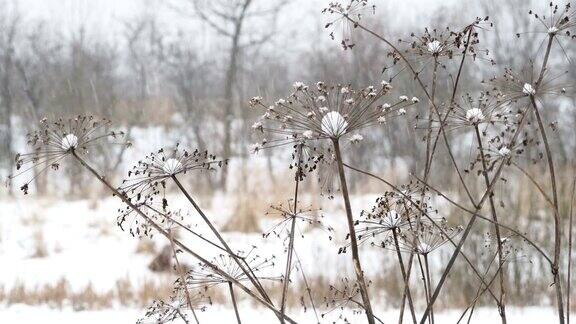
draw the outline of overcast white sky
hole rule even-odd
[[[123,22],[146,12],[158,13],[165,25],[172,25],[182,22],[177,15],[166,7],[167,0],[5,0],[19,7],[26,20],[32,20],[40,18],[49,21],[53,27],[66,33],[78,29],[79,25],[84,25],[90,30],[96,30],[102,33],[115,33],[119,31]],[[431,15],[438,12],[441,7],[454,5],[458,0],[377,0],[373,1],[381,11],[390,11],[397,22],[409,22],[414,23],[420,20],[428,21]],[[287,28],[296,26],[312,25],[321,23],[313,16],[320,17],[320,11],[331,0],[291,0],[291,5],[283,14],[282,20]],[[296,19],[298,23],[294,25]]]

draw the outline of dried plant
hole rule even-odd
[[[574,39],[575,12],[569,4],[562,6],[550,3],[547,15],[528,13],[538,21],[536,35],[546,35],[536,55],[521,63],[524,68],[500,67],[481,46],[482,32],[490,33],[492,24],[488,17],[477,18],[462,28],[425,28],[422,34],[413,33],[397,42],[369,27],[362,18],[376,10],[367,0],[350,0],[345,3],[333,2],[322,12],[328,16],[329,37],[336,39],[335,28],[343,26],[341,45],[345,50],[354,50],[353,32],[366,33],[385,46],[393,64],[382,69],[387,79],[376,85],[358,88],[349,83],[339,84],[295,82],[288,96],[269,102],[258,95],[249,100],[250,109],[262,111],[251,127],[259,141],[249,147],[255,153],[274,148],[286,149],[292,154],[286,163],[293,173],[294,194],[282,204],[272,206],[266,214],[275,217],[276,223],[262,235],[265,239],[281,241],[286,257],[281,273],[276,270],[277,257],[259,257],[255,248],[239,253],[236,242],[227,240],[181,180],[185,177],[198,177],[201,171],[214,171],[228,162],[201,150],[186,150],[179,146],[160,149],[141,160],[131,169],[120,187],[116,187],[90,163],[91,148],[119,140],[124,133],[108,131],[110,121],[81,116],[53,121],[41,120],[40,129],[27,135],[30,152],[16,155],[16,172],[11,179],[37,168],[36,173],[59,168],[61,160],[68,157],[90,173],[125,204],[119,211],[118,225],[138,238],[158,233],[170,242],[178,274],[172,298],[152,304],[143,320],[162,324],[179,318],[186,322],[207,304],[212,303],[209,294],[219,286],[227,286],[238,324],[242,321],[236,295],[239,290],[274,313],[280,323],[296,323],[287,307],[293,269],[299,270],[312,306],[317,314],[313,291],[298,255],[296,240],[306,233],[299,225],[320,228],[331,239],[339,233],[323,222],[329,215],[302,204],[301,185],[313,173],[317,173],[323,190],[331,198],[341,197],[344,204],[346,244],[334,253],[350,253],[355,279],[340,275],[324,299],[322,317],[337,309],[351,308],[365,315],[368,323],[383,322],[375,312],[375,289],[361,262],[359,245],[378,251],[392,250],[402,277],[399,323],[403,323],[406,299],[412,323],[435,323],[434,311],[446,285],[453,277],[456,262],[459,258],[474,277],[462,279],[476,287],[474,296],[467,300],[459,321],[470,319],[483,295],[496,306],[502,323],[507,323],[508,287],[512,281],[507,270],[508,265],[524,262],[530,266],[535,252],[538,262],[550,268],[559,324],[569,322],[571,259],[567,260],[568,292],[564,293],[563,208],[560,203],[562,189],[558,184],[555,153],[550,143],[549,132],[557,126],[542,115],[554,99],[571,94],[574,83],[566,69],[552,66],[556,53],[565,59],[564,40]],[[395,123],[395,118],[416,115],[415,134],[423,139],[421,159],[410,172],[410,183],[398,185],[370,170],[363,170],[347,163],[349,146],[362,147],[375,128]],[[537,198],[543,200],[542,216],[551,218],[551,246],[534,239],[508,216],[510,209],[504,203],[508,191],[514,190],[507,178],[513,171],[520,171],[520,176],[526,178]],[[385,185],[373,206],[356,215],[352,209],[348,172],[354,172]],[[472,66],[486,63],[501,70],[498,76],[478,80],[464,72]],[[166,194],[173,188],[187,200],[194,212],[172,210]],[[192,249],[177,233],[191,236],[217,251],[218,257],[213,258],[203,249]],[[397,89],[402,77],[414,81],[425,100],[406,95],[406,89]],[[478,255],[468,249],[473,236],[486,237]],[[209,231],[207,236],[189,225],[196,216]],[[417,289],[423,289],[425,308],[421,313],[417,308]],[[180,262],[181,255],[197,260],[192,269],[186,269]],[[275,304],[272,299],[274,285],[281,285],[280,303]],[[537,165],[547,178],[536,177],[526,165]],[[568,252],[572,252],[572,211],[570,207]],[[449,175],[435,174],[441,162],[450,168]],[[462,90],[462,78],[474,79],[469,90]],[[446,188],[447,176],[456,181],[454,191]],[[440,248],[449,256],[447,260],[437,257]],[[31,179],[20,187],[28,194]],[[423,280],[415,282],[411,278],[417,271]],[[466,156],[455,154],[458,150],[468,150]],[[306,309],[306,299],[301,296],[300,305]],[[518,31],[519,36],[531,34]]]

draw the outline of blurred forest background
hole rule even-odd
[[[383,45],[360,33],[352,33],[357,45],[353,50],[343,51],[337,42],[330,40],[320,11],[324,6],[323,1],[260,1],[256,0],[210,1],[194,0],[144,1],[130,17],[94,17],[89,6],[75,6],[72,1],[62,8],[81,13],[66,23],[26,12],[35,3],[2,0],[0,15],[0,164],[4,180],[13,166],[13,153],[23,146],[23,136],[40,118],[88,113],[111,119],[139,146],[139,136],[155,131],[191,147],[207,149],[224,158],[242,162],[249,158],[248,145],[251,141],[249,129],[255,118],[245,103],[254,95],[285,97],[295,79],[307,82],[349,83],[361,86],[376,83],[390,76],[381,72],[390,63]],[[491,49],[490,55],[501,66],[516,67],[528,55],[535,53],[542,44],[530,40],[509,42],[518,31],[528,32],[536,27],[526,13],[534,6],[528,1],[506,1],[485,0],[441,5],[427,4],[416,10],[407,4],[397,8],[384,0],[375,15],[365,14],[368,24],[394,38],[406,37],[426,27],[442,29],[448,26],[458,28],[477,16],[488,16],[496,23],[492,30],[481,36],[481,48]],[[414,140],[420,136],[404,136],[413,130],[414,116],[409,116],[407,124],[388,125],[381,133],[369,137],[370,142],[350,157],[355,165],[378,172],[391,165],[377,165],[374,161],[401,162],[411,171],[421,168],[416,164],[422,143]],[[562,143],[561,138],[572,138],[576,110],[559,107],[545,112],[547,120],[558,120],[558,131],[553,137],[561,166],[574,159],[574,142]],[[78,179],[85,177],[80,171],[72,168],[65,174],[70,186],[55,188],[48,177],[39,177],[35,187],[38,194],[65,194],[69,197],[87,197],[94,189]],[[126,151],[101,152],[101,164],[111,176],[124,176]],[[462,88],[468,88],[477,81],[493,76],[494,70],[488,61],[475,64],[476,69],[467,69]],[[227,190],[231,174],[225,170],[206,186],[207,190]],[[396,80],[396,87],[414,95],[418,94],[412,80]],[[576,48],[570,44],[565,49],[567,58],[572,57]],[[265,170],[273,180],[276,166],[270,165]],[[564,102],[562,106],[572,106],[574,102]],[[438,91],[449,91],[447,87],[440,87]],[[445,178],[446,174],[436,173],[439,178]],[[464,146],[460,154],[467,153]]]

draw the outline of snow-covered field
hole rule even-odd
[[[153,253],[139,252],[139,240],[120,230],[116,225],[117,210],[121,205],[113,196],[96,202],[86,200],[67,202],[60,200],[55,201],[29,196],[0,201],[0,296],[7,297],[18,285],[32,291],[65,279],[71,292],[79,292],[89,286],[97,293],[105,294],[116,289],[119,281],[128,281],[134,289],[151,282],[168,286],[175,278],[174,274],[152,272],[147,266],[154,257]],[[43,303],[9,302],[10,298],[5,298],[0,304],[0,323],[133,323],[145,313],[144,305],[123,305],[114,294],[108,308],[86,309],[66,301],[57,306]],[[335,252],[344,243],[339,234],[330,235],[321,229],[311,229],[304,226],[299,229],[305,236],[297,239],[297,252],[308,277],[320,277],[330,280],[351,272],[349,258],[345,255],[339,255]],[[224,235],[235,246],[248,249],[253,245],[258,245],[258,254],[270,258],[275,252],[278,261],[275,267],[266,271],[281,273],[284,259],[282,241],[278,239],[263,239],[261,232],[252,234],[228,232]],[[548,323],[555,319],[554,311],[549,308],[512,308],[509,314],[511,323]],[[217,195],[210,201],[202,203],[208,214],[218,226],[222,227],[233,215],[233,210],[222,207],[232,205],[226,196]],[[277,320],[271,312],[258,307],[246,298],[241,301],[241,314],[247,323],[270,323]],[[385,253],[366,247],[362,252],[367,275],[375,276],[392,264],[385,259]],[[235,319],[232,309],[216,303],[199,314],[201,323],[232,323]],[[337,310],[320,319],[324,323],[331,323],[343,316],[351,323],[364,323],[363,317],[352,310]],[[337,201],[327,201],[323,206],[327,215],[324,222],[335,227],[337,232],[342,219],[335,219],[342,212]],[[385,323],[396,322],[397,312],[388,305],[384,296],[380,296],[378,303],[380,310],[378,314]],[[478,308],[472,323],[493,323],[499,321],[495,309]],[[444,311],[437,314],[437,323],[455,323],[460,315],[459,311]],[[316,323],[315,316],[309,309],[305,314],[293,308],[291,315],[303,323]],[[353,199],[355,209],[372,205],[375,197],[369,195]],[[198,240],[189,240],[190,246],[208,256],[215,254]],[[186,202],[175,196],[170,200],[173,207],[186,207]],[[261,227],[264,231],[278,220],[261,218]],[[157,236],[154,240],[157,252],[166,243]],[[191,224],[195,224],[195,214],[191,214],[185,219]],[[199,225],[193,228],[208,236],[206,229]],[[183,260],[189,264],[194,264],[194,260]],[[218,206],[219,214],[213,211]]]
[[[98,311],[85,311],[77,312],[68,309],[62,310],[56,310],[45,307],[32,307],[20,305],[16,305],[9,308],[0,308],[0,320],[4,323],[14,324],[18,323],[73,324],[79,323],[86,324],[116,324],[133,323],[141,314],[141,310],[129,309],[114,309]],[[556,319],[553,309],[533,307],[519,309],[511,307],[508,311],[508,323],[534,324],[553,323]],[[232,309],[217,306],[209,308],[206,312],[200,312],[198,315],[200,323],[235,323],[234,313]],[[248,308],[242,308],[241,315],[245,323],[262,324],[278,322],[276,318],[272,313],[260,309]],[[481,308],[475,311],[475,315],[471,323],[482,324],[500,323],[499,315],[494,310]],[[437,313],[436,318],[436,323],[456,323],[460,316],[460,312],[452,311]],[[386,323],[397,323],[397,312],[387,311],[379,314],[379,318]],[[365,323],[365,318],[360,314],[354,314],[348,312],[344,315],[350,323]],[[315,323],[313,314],[307,313],[294,318],[304,323]],[[324,323],[331,323],[334,318],[327,317],[320,320]]]

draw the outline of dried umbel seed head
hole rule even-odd
[[[555,26],[551,26],[553,27],[548,28],[548,34],[554,34],[558,33],[559,29],[559,28]]]
[[[513,107],[506,102],[502,103],[493,97],[488,93],[481,93],[476,97],[466,94],[454,102],[452,106],[448,107],[440,107],[440,118],[432,115],[432,122],[431,127],[436,128],[443,124],[444,130],[451,131],[463,129],[466,130],[472,130],[474,126],[483,125],[492,125],[496,129],[504,128],[513,126],[517,122],[516,113]],[[418,127],[427,127],[429,120],[423,120]]]
[[[123,182],[119,191],[130,197],[144,194],[150,192],[155,192],[160,185],[165,186],[165,180],[179,175],[193,171],[212,171],[226,163],[226,161],[221,160],[206,151],[195,150],[189,151],[181,148],[178,143],[174,147],[168,148],[162,148],[157,151],[146,156],[135,165],[128,173],[128,177]]]
[[[502,129],[498,132],[481,133],[481,135],[484,139],[483,151],[477,153],[475,160],[472,161],[469,167],[469,171],[477,167],[479,171],[482,170],[482,161],[484,160],[490,165],[498,161],[502,161],[506,163],[510,163],[525,153],[529,147],[531,151],[536,152],[540,150],[538,147],[539,140],[528,133],[523,133],[513,141],[516,128],[515,126],[508,128]]]
[[[80,115],[69,118],[60,118],[52,121],[45,118],[41,120],[38,129],[27,134],[27,143],[31,148],[30,152],[17,154],[15,158],[16,172],[9,176],[10,180],[22,175],[35,168],[35,174],[22,185],[21,190],[28,194],[29,186],[36,176],[49,169],[58,170],[63,159],[71,155],[82,156],[87,154],[91,148],[101,145],[110,145],[117,144],[130,146],[129,142],[124,141],[124,133],[120,131],[108,131],[111,123],[108,119],[101,119],[91,116],[84,116]]]
[[[483,83],[485,83],[491,86],[490,93],[495,99],[502,103],[516,102],[521,100],[525,100],[530,97],[536,97],[540,98],[546,95],[565,95],[567,88],[574,88],[573,83],[566,83],[563,79],[567,76],[568,72],[564,71],[557,74],[548,73],[544,73],[540,80],[540,74],[534,65],[534,62],[530,62],[530,64],[521,69],[519,73],[507,68],[502,76],[494,77]]]
[[[355,223],[358,242],[363,243],[367,242],[373,246],[395,249],[395,243],[393,239],[394,234],[398,234],[409,228],[412,221],[416,219],[419,214],[412,204],[404,199],[399,197],[397,193],[391,192],[385,192],[383,196],[377,198],[376,203],[371,210],[362,211],[360,219]]]
[[[423,223],[418,226],[414,224],[411,229],[406,231],[402,237],[402,245],[408,250],[422,255],[426,255],[441,247],[447,242],[457,236],[462,231],[462,227],[451,227],[446,224],[444,220],[440,220],[433,223]]]
[[[355,28],[357,22],[361,20],[365,11],[370,10],[373,14],[375,11],[375,5],[368,5],[368,0],[349,0],[346,4],[336,1],[330,2],[327,7],[322,10],[322,13],[331,16],[329,22],[325,24],[325,28],[331,29],[330,38],[334,41],[336,29],[342,30],[342,38],[340,42],[344,50],[351,49],[355,46],[351,38],[353,28]],[[337,28],[338,25],[342,25],[342,28]]]
[[[138,324],[146,324],[152,323],[159,324],[170,323],[182,318],[186,314],[195,310],[204,311],[212,302],[211,298],[207,295],[206,291],[200,290],[192,290],[185,288],[180,279],[179,278],[176,282],[172,293],[168,300],[154,300],[151,305],[147,308],[145,317],[135,322]],[[190,305],[194,309],[190,310]]]
[[[388,117],[393,117],[401,115],[407,107],[415,104],[420,101],[415,97],[410,100],[408,96],[401,96],[394,104],[380,102],[388,95],[391,87],[387,81],[378,86],[370,86],[360,89],[356,89],[348,85],[338,85],[330,86],[322,82],[318,82],[315,87],[309,87],[301,82],[295,82],[294,91],[290,96],[278,100],[272,105],[264,104],[262,98],[256,97],[249,101],[252,108],[261,108],[264,112],[260,119],[252,127],[256,133],[265,136],[265,140],[260,142],[256,150],[266,147],[274,147],[282,145],[293,145],[297,143],[313,140],[331,139],[336,140],[366,127],[380,124]]]
[[[410,37],[399,40],[399,45],[397,51],[400,51],[402,55],[394,51],[388,55],[393,58],[394,65],[403,61],[402,57],[412,62],[418,63],[424,68],[431,66],[438,66],[446,61],[465,54],[471,56],[475,59],[480,59],[489,60],[487,50],[477,49],[477,44],[479,43],[478,34],[475,29],[490,23],[485,19],[478,18],[461,30],[451,30],[450,28],[440,29],[433,29],[425,28],[423,33],[411,33]]]
[[[549,37],[562,38],[576,39],[576,36],[574,32],[576,25],[576,10],[572,9],[571,4],[568,3],[562,7],[551,1],[548,6],[550,11],[545,15],[541,15],[531,10],[528,13],[535,18],[539,22],[543,28],[537,32],[518,33],[517,36],[520,37],[520,35],[525,34],[539,33],[548,35]]]
[[[278,238],[282,238],[290,234],[290,225],[292,220],[296,221],[298,225],[295,230],[299,231],[298,235],[303,237],[306,231],[306,228],[313,228],[321,230],[328,234],[328,240],[332,240],[333,232],[334,231],[332,227],[324,225],[323,220],[324,216],[321,209],[315,209],[310,206],[299,207],[294,211],[294,203],[293,199],[289,199],[288,201],[270,206],[269,210],[266,212],[266,216],[270,216],[279,220],[263,233],[263,237],[266,238],[270,237],[271,235]]]
[[[236,256],[242,260],[252,272],[252,275],[261,281],[278,281],[282,278],[268,273],[275,267],[276,256],[266,257],[259,255],[256,247],[252,247],[248,252],[242,251],[236,252]],[[190,289],[198,289],[205,290],[223,284],[227,284],[230,280],[225,276],[220,273],[216,272],[210,267],[203,263],[199,263],[188,272],[187,284]],[[229,254],[221,254],[212,259],[211,263],[239,282],[250,281],[244,270],[238,264],[237,259],[233,256]]]
[[[502,146],[498,151],[499,155],[503,157],[505,157],[509,156],[511,152],[509,148],[506,146]]]

